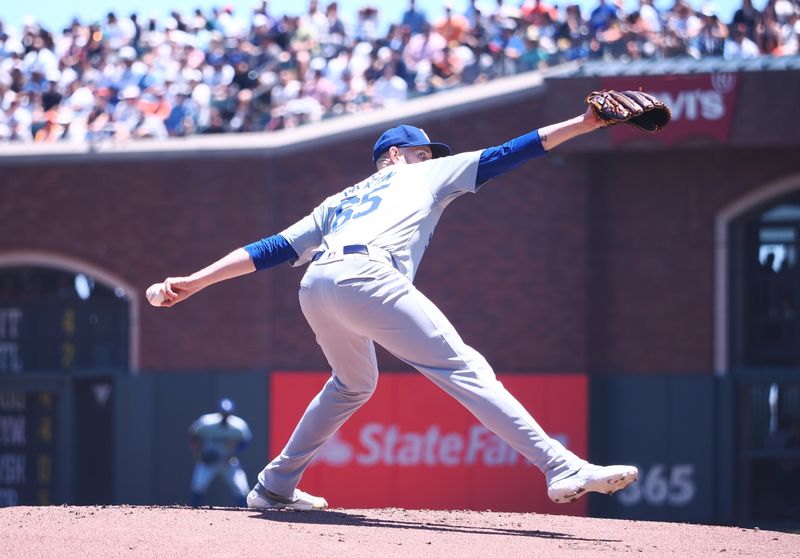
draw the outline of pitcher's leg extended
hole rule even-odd
[[[383,304],[382,325],[375,329],[374,340],[403,360],[416,368],[466,407],[486,427],[523,455],[544,473],[551,499],[558,502],[571,501],[588,491],[613,492],[636,480],[637,470],[633,467],[596,467],[577,456],[547,434],[517,399],[497,380],[491,367],[479,353],[465,344],[449,321],[433,303],[408,282],[401,296],[396,296],[390,308]]]
[[[301,306],[333,370],[332,375],[318,395],[312,400],[281,453],[261,471],[258,477],[259,484],[267,490],[267,495],[255,499],[283,503],[299,509],[318,509],[328,506],[324,499],[307,495],[296,488],[305,470],[321,447],[341,426],[350,416],[368,400],[376,388],[378,375],[374,344],[367,338],[349,331],[330,315],[332,311],[329,305],[320,304],[301,290]],[[250,507],[281,507],[263,505]]]

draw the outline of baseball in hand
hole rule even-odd
[[[162,306],[165,301],[162,290],[163,286],[163,283],[155,283],[149,287],[146,291],[146,296],[149,303],[153,306],[157,307]]]

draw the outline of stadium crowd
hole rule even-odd
[[[730,60],[797,54],[800,31],[800,0],[768,0],[761,11],[745,0],[729,22],[721,21],[711,4],[695,10],[684,0],[676,0],[670,10],[656,10],[652,0],[640,0],[636,11],[624,11],[622,0],[601,0],[586,14],[574,3],[560,8],[541,0],[479,2],[466,0],[462,10],[446,4],[442,19],[429,19],[423,9],[411,0],[401,20],[382,27],[377,7],[363,6],[351,22],[344,18],[334,1],[321,8],[317,0],[309,0],[306,12],[299,16],[272,14],[263,0],[246,15],[227,7],[184,14],[174,10],[167,19],[109,13],[99,22],[74,21],[56,33],[28,19],[20,31],[0,24],[0,142],[32,142],[120,140],[283,129],[337,115],[393,105],[409,98],[575,60],[628,60],[679,57],[719,57]]]

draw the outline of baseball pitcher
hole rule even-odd
[[[325,509],[328,505],[325,499],[297,489],[301,476],[323,444],[369,399],[379,381],[374,342],[415,368],[466,407],[485,425],[543,472],[551,500],[568,503],[589,492],[612,493],[632,483],[639,473],[634,466],[593,466],[549,436],[522,405],[497,381],[490,365],[476,350],[466,344],[443,313],[412,283],[441,213],[456,197],[478,192],[487,182],[577,136],[623,120],[608,121],[591,103],[586,112],[575,118],[535,130],[498,146],[451,156],[448,145],[431,141],[422,129],[402,124],[383,133],[372,148],[377,172],[323,201],[306,217],[276,234],[238,249],[190,276],[171,277],[153,286],[161,306],[173,306],[214,283],[290,261],[293,266],[309,265],[298,290],[301,307],[332,369],[331,377],[311,402],[283,450],[261,472],[246,501],[251,508]]]

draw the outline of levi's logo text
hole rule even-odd
[[[739,84],[735,73],[712,73],[702,74],[636,77],[618,76],[603,79],[603,87],[620,90],[641,88],[663,100],[671,109],[673,123],[657,134],[645,134],[630,126],[616,126],[611,129],[612,142],[617,145],[629,142],[654,142],[669,145],[677,143],[689,138],[724,143],[729,140],[732,123],[736,113]]]

